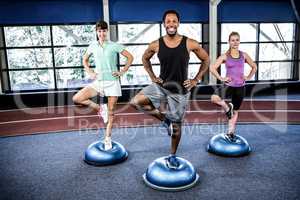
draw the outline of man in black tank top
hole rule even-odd
[[[209,58],[205,50],[200,47],[197,41],[188,38],[177,33],[177,29],[179,25],[179,14],[173,10],[169,10],[164,13],[163,22],[167,34],[157,40],[150,43],[143,56],[143,64],[145,69],[148,73],[153,83],[147,86],[134,97],[131,101],[131,105],[140,110],[147,111],[149,114],[162,121],[172,139],[171,148],[171,154],[167,160],[167,165],[171,168],[177,168],[179,163],[178,162],[175,155],[181,136],[181,125],[188,102],[190,91],[202,78],[209,66]],[[201,66],[196,76],[192,79],[188,79],[188,72],[189,54],[191,50],[201,61]],[[160,63],[160,73],[159,78],[154,74],[150,60],[155,53],[157,53]],[[159,110],[161,103],[166,103],[167,107],[166,114],[164,114]]]
[[[160,63],[161,68],[160,73],[160,78],[163,80],[162,87],[174,93],[181,94],[185,94],[189,91],[183,86],[184,81],[188,79],[188,75],[189,53],[186,45],[187,41],[187,37],[182,36],[179,45],[173,48],[168,47],[164,41],[164,37],[159,38],[159,45],[158,56]]]

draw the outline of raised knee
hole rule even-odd
[[[135,107],[136,103],[135,105],[135,97],[134,97],[130,100],[129,104],[134,107]]]
[[[74,95],[72,98],[73,102],[76,103],[80,103],[79,99],[77,95]]]
[[[215,103],[218,102],[219,98],[217,95],[212,95],[211,98],[211,102]]]
[[[137,108],[138,108],[139,104],[138,105],[138,100],[135,98],[137,97],[133,97],[130,101],[129,103],[132,107]]]

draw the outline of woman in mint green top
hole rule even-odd
[[[93,41],[89,46],[86,52],[86,55],[89,56],[93,54],[95,62],[96,67],[94,71],[97,75],[96,80],[101,81],[112,81],[117,80],[120,78],[117,76],[113,76],[113,72],[117,71],[117,54],[120,53],[125,50],[126,51],[124,46],[110,41],[106,41],[101,44],[97,41]]]
[[[118,97],[121,96],[121,89],[119,77],[123,75],[129,68],[133,60],[133,56],[126,50],[124,46],[107,40],[108,26],[106,22],[102,21],[98,21],[96,24],[96,31],[98,40],[91,43],[83,57],[83,65],[90,78],[94,80],[91,84],[85,87],[76,93],[73,97],[73,101],[76,103],[86,105],[96,110],[99,116],[106,124],[106,130],[104,142],[106,151],[112,148],[111,138],[111,134],[112,126],[114,118],[114,110],[115,110]],[[104,104],[100,105],[89,99],[99,94],[108,97],[108,105]],[[122,70],[118,71],[117,64],[117,58],[118,52],[127,58],[127,62]],[[90,67],[89,59],[92,54],[95,61],[96,66],[94,70]]]

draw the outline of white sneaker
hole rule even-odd
[[[104,148],[106,151],[112,149],[112,145],[111,138],[105,138],[104,143]]]
[[[107,104],[101,104],[100,107],[100,109],[98,113],[99,117],[102,117],[104,123],[107,123],[108,121],[108,109]]]

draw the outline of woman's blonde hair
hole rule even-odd
[[[228,39],[229,42],[231,38],[233,36],[238,36],[240,39],[240,34],[238,32],[234,32],[234,31],[230,33]],[[231,53],[231,49],[230,46],[226,53],[226,55],[230,55]]]

